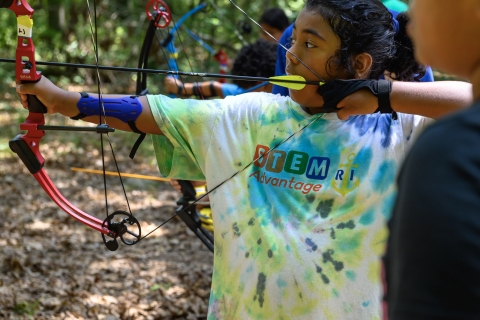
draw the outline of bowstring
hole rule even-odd
[[[180,35],[179,28],[177,28],[176,22],[172,15],[172,17],[171,17],[174,27],[174,29],[177,35],[176,35],[181,45],[182,49],[186,58],[191,71],[193,74],[193,67],[191,63]],[[200,85],[199,87],[198,84],[199,82],[197,76],[194,76],[194,82],[199,90],[200,94],[202,100],[205,100],[204,93],[203,95],[203,90]],[[178,61],[176,60],[177,71],[178,69],[179,71],[178,65]],[[182,79],[180,80],[184,83],[185,83]],[[173,39],[172,41],[172,46],[173,44]],[[185,88],[185,92],[186,94],[186,90]]]
[[[250,162],[243,168],[239,170],[229,177],[196,199],[186,206],[183,210],[187,210],[195,205],[210,194],[235,177],[250,167],[257,161],[262,159],[266,156],[289,140],[309,127],[314,123],[323,117],[326,113],[320,113],[319,115],[300,129],[293,133],[269,150]],[[300,62],[310,71],[319,78],[320,81],[325,81],[321,77],[294,54],[288,49],[284,46],[274,37],[269,33],[259,24],[252,18],[242,9],[231,0],[229,0],[231,3],[251,20],[259,27],[263,30],[283,48],[293,56]],[[167,223],[175,218],[180,213],[176,213],[176,214],[169,218],[165,221],[156,227],[138,240],[138,242],[144,239],[157,230],[162,227]]]
[[[101,83],[101,79],[99,71],[99,60],[98,39],[97,16],[97,11],[96,0],[93,0],[93,11],[94,17],[92,22],[92,15],[89,0],[86,0],[87,5],[90,30],[94,52],[96,69],[97,87],[98,93],[100,114],[99,117],[99,122],[101,125],[103,117],[103,123],[107,125],[105,108],[102,97],[103,96]],[[112,143],[108,133],[105,133],[112,155],[115,166],[127,205],[130,217],[133,217],[130,204],[128,198],[119,167],[114,151]],[[101,153],[102,158],[103,180],[104,185],[105,207],[107,221],[109,225],[110,223],[108,208],[107,181],[106,183],[106,168],[105,161],[103,133],[100,133]]]
[[[182,210],[186,210],[197,204],[201,200],[220,187],[250,167],[256,162],[262,159],[276,149],[289,140],[295,136],[323,117],[326,113],[321,113],[306,125],[289,136],[280,142],[268,151],[260,155],[259,157],[255,158],[243,168],[234,173],[234,174],[217,185],[191,203],[186,207]],[[142,240],[157,230],[170,221],[178,215],[177,213],[151,231],[144,236],[140,239],[138,241]]]

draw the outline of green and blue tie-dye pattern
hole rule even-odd
[[[394,179],[400,162],[413,138],[408,143],[402,132],[419,132],[425,121],[422,117],[399,114],[399,121],[392,121],[390,115],[371,115],[351,118],[347,121],[339,121],[334,114],[327,114],[304,131],[288,140],[217,190],[211,196],[215,235],[215,259],[208,319],[380,319],[380,286],[379,263],[386,237],[385,220],[392,205],[395,192]],[[262,93],[253,93],[214,101],[174,100],[159,96],[148,96],[154,117],[171,145],[154,136],[154,143],[160,170],[163,174],[186,179],[205,178],[209,186],[215,186],[314,119],[288,98]]]

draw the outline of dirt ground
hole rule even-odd
[[[0,124],[4,129],[0,137],[0,214],[4,217],[0,221],[0,319],[202,319],[206,317],[212,269],[213,255],[187,228],[183,222],[176,218],[141,242],[133,246],[120,245],[119,251],[109,252],[104,245],[100,233],[88,228],[61,211],[48,197],[18,159],[8,149],[8,139],[18,127],[18,121],[7,108],[0,108]],[[101,170],[101,160],[98,144],[89,147],[91,138],[82,133],[64,134],[48,133],[52,138],[43,143],[41,150],[47,160],[45,167],[54,182],[66,198],[79,208],[103,220],[105,216],[105,202],[102,176],[70,171],[71,166]],[[123,179],[133,214],[140,221],[143,235],[174,215],[178,195],[168,183],[131,179]],[[143,150],[133,162],[127,157],[132,140],[125,143],[121,135],[114,142],[116,157],[123,172],[159,175],[150,149]],[[110,213],[116,210],[128,210],[118,178],[108,177],[107,181]],[[114,170],[111,155],[106,154],[108,170]],[[149,148],[147,140],[141,148]]]

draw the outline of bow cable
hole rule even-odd
[[[99,121],[101,124],[103,118],[103,123],[107,125],[105,108],[102,97],[101,77],[99,71],[99,54],[98,39],[97,16],[97,11],[96,0],[93,0],[93,10],[94,18],[92,23],[92,14],[89,0],[87,0],[88,15],[93,47],[94,49],[96,72],[99,107]],[[108,209],[108,202],[105,159],[103,133],[100,137],[102,161],[103,179],[104,186],[105,204],[106,218],[104,222],[109,229],[117,226],[117,223],[112,222],[112,218],[116,215],[124,215],[125,211],[116,211],[110,215]],[[111,140],[107,132],[106,135],[107,139],[115,166],[121,185],[128,209],[126,213],[128,217],[123,220],[123,224],[127,222],[131,225],[137,219],[133,216],[123,180],[115,154]],[[106,241],[105,236],[102,234],[105,243],[110,250],[118,246],[115,240]],[[138,224],[138,235],[126,230],[129,234],[139,238],[141,235],[141,230]],[[139,240],[132,242],[132,244],[136,244]]]
[[[300,129],[293,133],[282,141],[269,150],[250,162],[243,168],[239,170],[229,177],[193,201],[182,209],[186,211],[196,205],[200,201],[211,193],[216,190],[229,181],[250,167],[254,163],[259,160],[260,160],[289,140],[296,135],[301,132],[320,119],[326,114],[321,112],[319,115]],[[231,0],[229,0],[232,4],[240,10],[251,20],[258,26],[262,29],[280,45],[289,52],[296,58],[310,71],[315,75],[323,82],[324,80],[314,71],[310,68],[294,54],[290,52],[287,48],[282,45],[270,34],[254,20],[240,8]],[[179,215],[180,211],[177,211],[176,214],[169,218],[142,237],[137,242],[141,241]],[[315,82],[316,85],[319,85],[319,82]],[[184,50],[185,54],[187,52]]]

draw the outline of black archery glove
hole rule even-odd
[[[321,85],[317,91],[323,98],[324,102],[322,109],[325,112],[335,112],[340,110],[337,106],[339,102],[349,95],[361,89],[366,88],[370,90],[378,99],[378,107],[374,112],[391,113],[395,115],[395,113],[391,107],[390,102],[390,93],[392,89],[392,82],[385,80],[374,80],[368,79],[366,80],[333,80]]]

